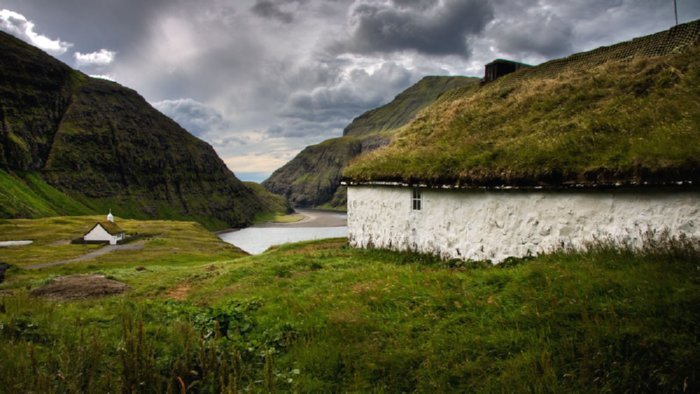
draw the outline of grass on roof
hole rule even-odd
[[[696,46],[686,52],[655,58],[639,58],[625,62],[609,62],[592,68],[566,72],[554,78],[533,78],[520,80],[516,83],[492,83],[475,90],[466,89],[452,93],[424,111],[419,118],[401,130],[389,146],[356,159],[344,173],[345,177],[355,181],[394,181],[476,185],[560,185],[569,183],[598,184],[700,180],[700,128],[700,48]]]

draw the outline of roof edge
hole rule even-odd
[[[625,182],[605,183],[585,184],[581,183],[557,185],[535,185],[529,186],[525,185],[521,186],[507,185],[471,185],[449,184],[436,184],[425,182],[374,181],[360,181],[342,180],[340,185],[347,186],[378,186],[411,187],[453,190],[523,190],[528,191],[537,190],[595,190],[618,189],[639,189],[667,187],[680,188],[691,188],[700,187],[699,183],[692,181],[644,182]]]

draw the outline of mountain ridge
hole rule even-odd
[[[288,163],[281,167],[262,183],[266,188],[274,193],[286,196],[292,205],[302,207],[343,208],[345,203],[345,188],[340,186],[342,171],[349,162],[360,154],[370,152],[389,143],[392,134],[396,129],[409,122],[419,112],[446,92],[453,89],[474,87],[478,85],[479,78],[439,76],[427,76],[412,86],[400,93],[389,103],[366,112],[355,118],[343,131],[343,136],[327,140],[307,147]]]
[[[263,200],[247,187],[228,169],[209,144],[195,137],[153,107],[135,91],[111,81],[89,77],[71,68],[38,49],[8,34],[0,32],[0,139],[0,168],[16,174],[37,173],[51,186],[97,212],[113,209],[122,217],[143,218],[188,219],[199,221],[211,228],[239,227],[251,224],[257,215],[269,208]]]

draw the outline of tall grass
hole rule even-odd
[[[695,240],[661,234],[649,235],[641,245],[617,244],[602,239],[579,250],[562,250],[503,266],[459,265],[424,255],[378,250],[356,250],[337,240],[281,246],[270,252],[219,266],[217,271],[203,271],[212,265],[191,266],[180,280],[210,272],[193,283],[187,302],[140,296],[65,303],[29,298],[22,290],[1,298],[0,316],[0,392],[286,392],[378,391],[387,392],[580,392],[694,392],[700,387],[700,308],[700,248]]]
[[[606,256],[618,259],[636,259],[641,258],[661,262],[691,263],[700,261],[700,239],[682,234],[673,236],[668,229],[658,231],[651,229],[642,232],[639,240],[621,240],[610,237],[602,237],[585,243],[579,247],[569,246],[561,248],[554,254],[576,255],[581,253],[593,256]]]
[[[171,320],[146,323],[144,319],[149,315],[130,306],[122,306],[117,314],[109,318],[109,324],[120,322],[117,330],[107,329],[79,320],[73,321],[52,311],[51,305],[38,300],[19,297],[5,301],[10,304],[0,328],[0,354],[2,361],[0,365],[0,392],[113,392],[134,393],[169,392],[237,393],[243,391],[272,391],[276,377],[272,367],[273,354],[271,350],[245,349],[249,354],[247,362],[235,342],[222,336],[219,322],[212,319],[213,333],[201,329],[196,322]],[[20,304],[33,311],[29,314],[15,308]]]

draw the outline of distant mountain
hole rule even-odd
[[[642,186],[649,185],[698,185],[700,177],[700,21],[694,21],[662,32],[552,61],[513,73],[474,89],[457,89],[445,94],[442,99],[421,113],[421,117],[400,130],[390,145],[358,158],[345,171],[346,181],[359,183],[390,182],[439,186],[447,185],[470,188],[508,186],[545,188]]]
[[[243,226],[252,222],[256,215],[270,208],[257,194],[238,180],[208,144],[194,137],[172,120],[156,110],[134,91],[111,81],[92,78],[74,70],[43,52],[7,34],[0,32],[0,171],[0,184],[25,192],[23,198],[0,192],[0,216],[9,217],[113,211],[122,217],[184,219],[197,220],[211,228]]]
[[[432,77],[424,78],[416,84],[401,93],[390,103],[365,113],[355,119],[345,129],[342,137],[327,140],[319,144],[307,147],[288,163],[273,173],[263,184],[269,191],[286,196],[292,205],[300,207],[314,207],[323,206],[331,208],[345,208],[345,189],[339,185],[343,169],[354,158],[361,154],[374,150],[387,144],[397,129],[408,123],[423,109],[438,99],[443,93],[453,89],[474,87],[478,86],[479,78],[455,77]]]

